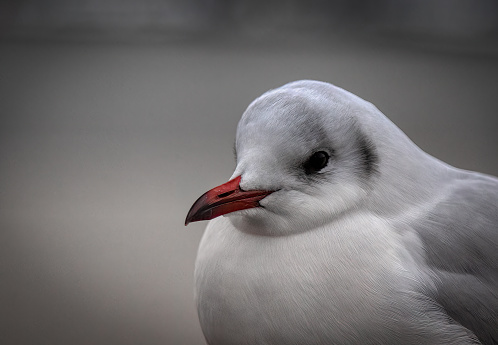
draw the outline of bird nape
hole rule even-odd
[[[228,182],[207,192],[196,201],[189,212],[185,223],[210,219],[200,244],[195,269],[195,295],[200,323],[207,342],[212,345],[225,344],[498,344],[498,178],[454,168],[425,153],[373,105],[342,89],[324,82],[305,80],[290,83],[265,93],[250,104],[238,124],[235,146],[238,165]]]

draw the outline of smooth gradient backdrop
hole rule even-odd
[[[237,122],[250,101],[267,90],[297,79],[316,79],[333,83],[374,103],[382,111],[425,151],[457,167],[498,175],[498,62],[497,55],[429,48],[394,40],[357,39],[345,36],[318,36],[311,38],[287,38],[256,41],[228,38],[154,42],[117,43],[3,42],[0,47],[0,344],[100,345],[120,344],[205,344],[197,319],[193,296],[193,271],[197,247],[206,223],[183,224],[188,209],[198,196],[229,178],[235,165],[232,150]]]

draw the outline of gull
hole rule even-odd
[[[184,223],[210,219],[200,244],[194,274],[195,296],[200,324],[208,344],[287,344],[498,344],[498,178],[453,167],[425,153],[372,104],[332,84],[316,81],[304,80],[289,83],[265,93],[250,104],[238,124],[235,145],[237,166],[229,181],[205,193],[194,203]]]

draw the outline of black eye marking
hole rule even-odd
[[[362,162],[363,168],[367,175],[368,176],[372,175],[377,169],[378,163],[378,157],[375,151],[374,145],[364,136],[360,136],[358,143],[358,150],[360,157],[360,161]]]
[[[327,165],[330,157],[328,153],[324,151],[319,151],[312,154],[309,159],[305,162],[303,166],[306,174],[308,175],[319,172],[321,170]]]

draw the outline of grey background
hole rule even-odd
[[[188,209],[200,194],[228,179],[234,167],[232,148],[236,125],[246,106],[262,92],[293,80],[306,78],[332,82],[374,103],[427,152],[457,167],[498,175],[498,64],[495,29],[494,2],[482,1],[475,11],[460,11],[453,5],[453,18],[441,18],[429,2],[420,1],[418,7],[411,9],[408,1],[400,10],[389,1],[383,1],[383,11],[372,10],[371,1],[356,2],[358,9],[339,1],[332,8],[313,0],[318,9],[304,11],[298,1],[276,3],[268,8],[255,1],[256,10],[242,1],[183,2],[163,1],[108,2],[107,7],[91,1],[73,2],[47,1],[45,7],[32,1],[1,2],[0,85],[0,344],[204,344],[193,301],[193,271],[196,251],[205,223],[182,226]],[[456,1],[464,10],[468,1]],[[433,1],[441,7],[445,1]]]

